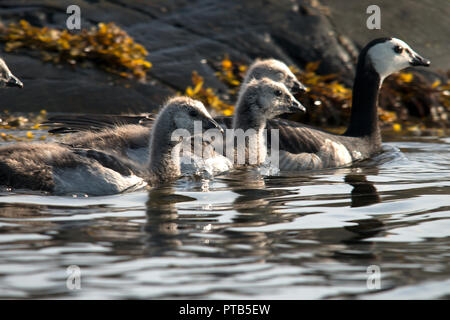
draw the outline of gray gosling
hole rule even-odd
[[[95,149],[77,148],[67,145],[56,143],[20,143],[0,147],[0,184],[8,187],[52,192],[58,194],[69,194],[80,193],[94,195],[114,194],[146,186],[146,182],[155,185],[171,181],[179,177],[180,173],[180,165],[177,161],[176,152],[172,152],[179,142],[170,140],[172,132],[177,129],[186,129],[190,134],[194,134],[194,121],[201,121],[202,129],[217,128],[218,124],[213,120],[205,108],[200,102],[184,97],[176,97],[169,100],[159,113],[154,126],[149,148],[150,152],[149,161],[144,165],[138,165],[127,158],[100,151]]]
[[[242,85],[249,83],[253,79],[258,79],[267,78],[277,82],[283,83],[293,94],[301,93],[305,93],[307,89],[296,77],[290,69],[284,62],[274,59],[265,59],[261,60],[257,59],[254,63],[251,64],[244,78]]]
[[[235,157],[233,162],[236,166],[240,164],[247,165],[259,165],[265,162],[267,151],[267,144],[264,133],[267,120],[274,118],[284,113],[299,112],[305,112],[304,106],[298,101],[294,97],[289,90],[283,83],[274,81],[268,78],[253,79],[243,86],[240,91],[234,116],[232,125],[235,135],[245,133],[248,138],[245,143],[245,163],[236,158],[239,150],[239,145],[234,145],[235,153]]]
[[[131,116],[117,116],[97,115],[93,116],[87,115],[81,116],[64,116],[51,118],[44,124],[50,126],[56,132],[60,132],[83,131],[78,134],[63,139],[63,142],[72,146],[82,148],[94,148],[129,158],[138,164],[145,164],[148,160],[149,152],[148,148],[151,137],[151,132],[150,128],[154,121],[149,121],[147,117],[137,116],[135,118]],[[265,78],[284,84],[287,89],[294,93],[305,92],[306,88],[295,76],[286,64],[276,59],[266,59],[262,60],[256,60],[249,68],[240,89],[240,94],[244,91],[248,83],[255,79],[258,80]],[[212,168],[207,172],[221,172],[227,170],[231,167],[230,164],[221,160],[218,163],[211,159],[215,157],[209,154],[206,166]],[[182,171],[191,172],[198,169],[188,165],[182,167]],[[130,124],[126,125],[126,123],[137,123],[144,119],[145,125],[135,124]],[[238,98],[237,106],[243,103],[242,99]],[[202,160],[197,158],[198,165],[193,166],[202,165]],[[62,125],[67,125],[66,129],[58,128]],[[103,126],[103,130],[99,131],[97,130]],[[261,113],[257,113],[258,118]],[[273,114],[269,119],[275,116]]]
[[[66,133],[82,131],[87,131],[98,132],[106,128],[115,129],[125,125],[133,124],[147,128],[151,127],[154,122],[154,117],[150,115],[123,116],[119,115],[87,115],[69,115],[55,116],[48,119],[43,124],[50,127],[49,133]],[[251,64],[241,85],[241,89],[252,80],[266,78],[282,83],[294,94],[306,92],[307,88],[299,81],[286,64],[281,61],[274,59],[265,59],[261,60],[257,59],[254,63]],[[89,144],[90,138],[85,141],[81,138],[77,136],[76,143],[80,146],[95,147]],[[98,146],[101,148],[107,148],[116,144]],[[138,148],[133,142],[129,142],[132,147]],[[102,136],[107,139],[103,131]],[[149,135],[149,130],[145,132]],[[134,140],[135,135],[131,138]]]
[[[267,120],[284,113],[303,111],[304,113],[305,109],[295,98],[284,84],[267,78],[258,79],[254,78],[241,87],[233,120],[232,130],[227,130],[225,134],[215,138],[209,145],[207,144],[202,154],[203,158],[200,161],[194,156],[191,162],[191,167],[185,166],[186,171],[205,171],[213,175],[219,173],[230,170],[234,167],[253,165],[260,165],[264,163],[266,159],[267,152],[265,128]],[[205,147],[204,143],[201,147]]]

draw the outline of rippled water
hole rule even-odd
[[[105,197],[59,197],[27,192],[0,193],[0,298],[176,298],[233,299],[389,298],[450,298],[450,138],[402,138],[385,144],[385,152],[373,160],[357,164],[350,168],[264,177],[254,171],[238,171],[207,181],[180,180],[169,187]],[[67,267],[77,265],[81,272],[81,290],[70,290],[67,286]],[[369,266],[378,266],[381,276],[380,289],[372,287],[378,283],[366,272]]]

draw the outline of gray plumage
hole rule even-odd
[[[177,129],[185,129],[190,134],[194,134],[194,121],[200,121],[203,128],[217,127],[217,123],[212,118],[201,103],[185,97],[177,97],[169,100],[158,115],[154,125],[152,139],[145,138],[140,132],[147,129],[137,126],[127,126],[111,131],[104,132],[104,137],[91,133],[76,137],[69,144],[49,143],[21,143],[0,147],[0,183],[8,187],[47,191],[60,194],[73,193],[85,193],[95,195],[112,194],[137,188],[145,185],[144,180],[153,185],[166,182],[178,178],[180,171],[180,165],[173,156],[172,151],[179,143],[171,140],[171,133]],[[133,144],[141,145],[150,143],[150,157],[148,163],[138,163],[130,160],[127,155],[122,153],[123,146]],[[111,152],[107,152],[92,148],[96,146],[104,147],[108,145]],[[83,148],[77,144],[78,139],[83,139]]]
[[[235,128],[245,129],[252,128],[259,130],[264,129],[265,121],[285,112],[301,111],[299,102],[289,93],[289,89],[302,92],[305,88],[285,64],[275,59],[257,60],[251,65],[240,91],[236,109],[237,121]],[[94,129],[87,134],[80,133],[72,137],[64,138],[63,142],[76,147],[94,148],[114,153],[115,155],[126,156],[139,163],[147,162],[148,148],[148,142],[151,136],[151,122],[152,117],[110,116],[105,115],[103,123],[106,129],[99,131],[95,130],[102,126],[102,116],[98,115],[72,116],[68,115],[66,119],[62,116],[51,118],[43,125],[49,125],[53,128],[50,132],[70,132],[79,129]],[[283,102],[280,98],[272,95],[277,89],[283,92],[286,99],[285,103],[294,103],[298,108],[279,107],[277,101]],[[144,123],[139,125],[121,125],[127,123]],[[215,154],[211,154],[206,158],[213,158]],[[67,127],[57,127],[62,124]],[[260,107],[264,105],[264,110]]]
[[[284,113],[300,111],[305,111],[305,108],[295,98],[284,84],[267,78],[253,79],[242,87],[240,91],[234,116],[233,117],[233,124],[232,128],[235,130],[235,134],[239,133],[238,128],[247,133],[248,139],[245,146],[245,164],[249,164],[250,157],[256,158],[256,163],[250,164],[262,164],[265,160],[267,151],[265,138],[263,132],[266,127],[267,120]],[[236,144],[233,146],[236,152],[239,145]],[[233,163],[240,162],[235,158]]]
[[[261,60],[257,59],[254,63],[251,64],[244,78],[242,86],[248,83],[253,79],[260,79],[267,78],[273,80],[273,81],[283,83],[293,94],[299,93],[306,92],[306,88],[297,78],[286,64],[278,60],[274,59],[265,59]]]

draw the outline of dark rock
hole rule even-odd
[[[329,8],[329,19],[337,32],[348,37],[360,48],[372,39],[380,37],[391,36],[402,39],[422,55],[432,61],[431,68],[435,70],[448,70],[450,66],[450,45],[449,36],[450,14],[450,4],[448,0],[423,0],[419,1],[401,0],[392,1],[388,0],[380,0],[376,1],[366,0],[337,1],[333,0],[320,0],[321,3]],[[366,12],[367,7],[373,4],[379,5],[381,14],[381,29],[369,30],[366,26],[366,21],[369,16]]]
[[[87,28],[101,22],[115,22],[149,50],[149,60],[153,65],[150,71],[148,84],[125,80],[94,67],[87,68],[60,66],[42,62],[36,53],[22,50],[17,53],[2,54],[14,73],[24,81],[23,90],[3,90],[1,108],[16,111],[37,111],[44,108],[49,111],[111,113],[150,111],[160,105],[168,96],[184,90],[191,82],[192,71],[196,70],[205,79],[206,85],[225,93],[226,87],[214,75],[215,70],[210,63],[222,59],[226,53],[233,60],[248,64],[257,57],[275,57],[300,68],[310,61],[323,61],[318,72],[327,73],[341,73],[348,84],[352,83],[354,59],[357,52],[353,40],[360,46],[362,40],[356,35],[365,27],[365,11],[359,13],[364,24],[348,26],[333,16],[334,10],[341,12],[333,7],[329,17],[325,8],[317,0],[253,0],[245,1],[199,0],[195,1],[177,0],[159,0],[153,1],[133,0],[85,1],[76,2],[81,7],[82,27]],[[67,16],[66,8],[72,2],[55,0],[3,0],[0,9],[0,18],[4,24],[25,19],[34,25],[64,28]]]

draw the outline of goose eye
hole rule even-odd
[[[279,97],[280,96],[282,95],[282,91],[280,90],[276,90],[275,89],[274,94]]]
[[[403,51],[403,47],[399,46],[395,46],[394,49],[395,52],[399,54],[401,54]]]
[[[189,110],[189,115],[192,117],[197,117],[198,116],[198,112],[195,110],[191,110],[190,112]]]

